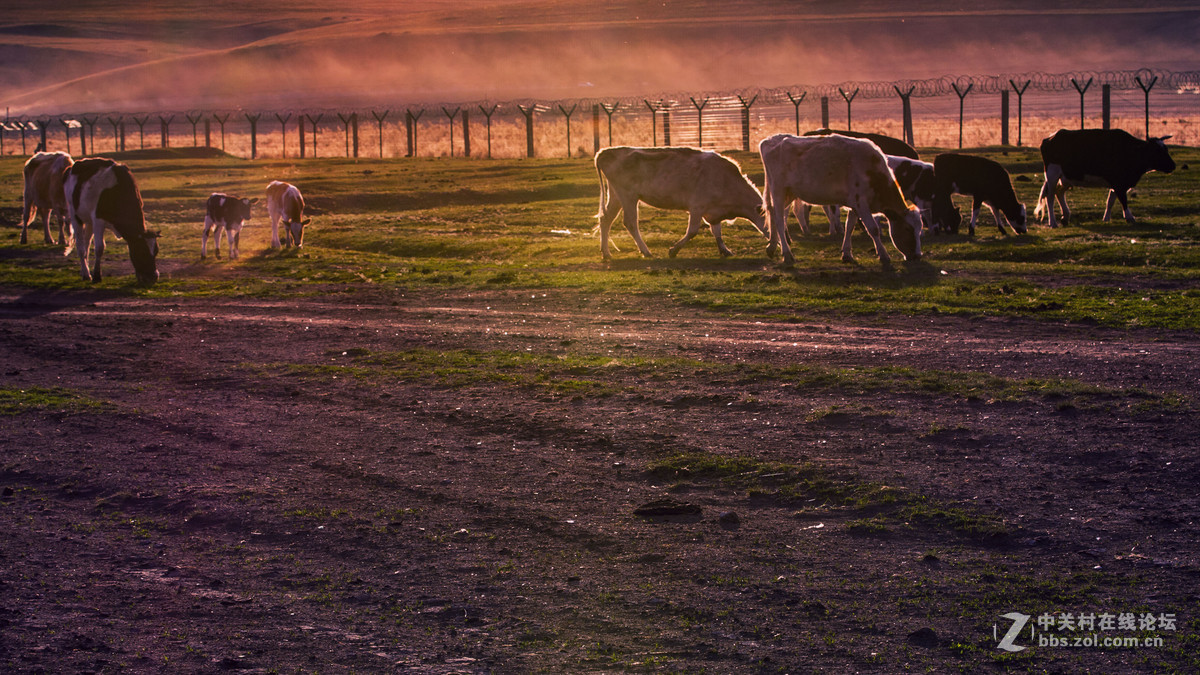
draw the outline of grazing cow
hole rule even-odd
[[[905,157],[888,155],[887,162],[905,198],[914,204],[921,212],[926,230],[932,227],[932,210],[935,189],[934,168],[932,164]],[[802,233],[809,234],[808,217],[811,206],[800,200],[795,200],[792,208],[800,224]],[[832,236],[841,229],[838,214],[840,207],[825,204],[824,209],[830,226],[829,233]]]
[[[906,201],[887,163],[886,157],[873,142],[836,135],[804,137],[780,134],[763,140],[759,147],[766,175],[764,192],[771,237],[768,253],[773,254],[776,246],[781,247],[785,263],[794,262],[788,239],[785,209],[788,203],[798,199],[811,204],[847,206],[852,212],[851,219],[861,219],[873,241],[880,261],[886,264],[891,260],[879,235],[879,225],[873,214],[882,212],[889,220],[890,239],[906,260],[920,260],[921,215],[917,209]],[[847,227],[843,236],[842,257],[847,263],[854,260],[851,250],[852,228]]]
[[[68,206],[68,216],[73,228],[83,279],[100,282],[105,229],[111,227],[116,235],[126,241],[131,259],[138,281],[143,284],[154,284],[159,276],[155,261],[158,251],[158,232],[146,230],[141,196],[129,167],[109,159],[90,158],[77,161],[66,171],[64,179],[64,193]],[[87,259],[89,244],[94,240],[95,262],[89,272]]]
[[[682,147],[655,148],[609,147],[596,154],[595,163],[600,183],[600,209],[597,215],[603,260],[610,260],[609,243],[610,228],[618,214],[624,212],[624,224],[644,257],[652,256],[639,233],[638,210],[640,201],[661,209],[686,210],[689,214],[688,231],[668,252],[672,258],[698,232],[704,222],[708,222],[721,256],[731,256],[732,252],[725,246],[721,234],[721,222],[739,217],[750,220],[762,235],[767,236],[761,194],[733,160],[714,152]]]
[[[1164,142],[1171,136],[1142,141],[1122,130],[1060,130],[1042,142],[1040,147],[1045,171],[1045,179],[1035,211],[1036,218],[1044,208],[1049,213],[1049,227],[1057,227],[1052,201],[1057,198],[1061,208],[1063,225],[1068,225],[1070,213],[1065,197],[1065,188],[1070,186],[1107,187],[1109,191],[1103,221],[1109,221],[1114,200],[1120,200],[1126,221],[1131,224],[1135,222],[1128,205],[1128,191],[1136,185],[1144,174],[1150,171],[1173,172],[1175,165]]]
[[[934,163],[934,174],[936,181],[934,213],[935,227],[958,233],[962,217],[950,198],[954,194],[972,195],[972,210],[969,231],[970,235],[974,236],[979,210],[984,203],[988,206],[1001,233],[1005,234],[1004,225],[1008,224],[1015,233],[1023,234],[1027,231],[1026,218],[1026,207],[1018,201],[1009,174],[999,163],[987,158],[962,154],[947,153],[936,156]]]
[[[246,199],[214,192],[206,202],[206,213],[202,239],[201,259],[206,258],[209,234],[215,229],[214,240],[214,252],[216,257],[220,258],[220,240],[224,230],[229,247],[229,259],[236,259],[239,254],[240,232],[245,222],[251,218],[251,205],[258,202],[258,198]]]
[[[277,249],[281,247],[279,232],[279,224],[282,219],[284,225],[286,242],[289,247],[294,244],[297,248],[302,247],[304,227],[312,220],[303,218],[305,203],[300,191],[293,185],[279,181],[273,181],[266,187],[267,204],[272,226],[272,247]]]
[[[63,189],[64,172],[73,165],[73,160],[66,152],[38,152],[27,161],[24,167],[24,198],[21,224],[22,228],[20,240],[21,244],[27,244],[27,225],[37,215],[44,219],[44,240],[46,244],[54,243],[51,235],[50,224],[52,212],[57,212],[59,219],[58,245],[67,245],[67,203]]]
[[[905,141],[881,134],[849,131],[850,130],[834,130],[825,128],[805,132],[804,136],[821,136],[834,134],[848,137],[869,140],[873,142],[887,155],[919,160],[919,155],[915,149]]]

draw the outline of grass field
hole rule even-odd
[[[622,293],[730,314],[778,318],[832,315],[942,314],[1016,316],[1128,326],[1194,329],[1200,326],[1200,293],[1191,282],[1200,277],[1200,213],[1195,200],[1200,177],[1191,167],[1200,156],[1193,148],[1175,148],[1178,169],[1173,175],[1147,174],[1130,203],[1139,223],[1101,222],[1104,192],[1092,188],[1072,191],[1073,226],[1054,230],[1034,225],[1026,235],[1000,235],[985,208],[977,236],[925,236],[923,261],[884,271],[874,258],[866,234],[855,236],[856,266],[841,263],[837,244],[822,236],[805,237],[796,245],[797,265],[786,269],[765,257],[765,243],[744,220],[724,229],[735,258],[720,260],[708,234],[699,236],[673,260],[665,252],[685,229],[685,215],[642,207],[642,232],[656,259],[642,260],[625,231],[614,228],[621,251],[610,265],[600,262],[598,239],[592,234],[598,190],[594,169],[588,160],[478,160],[470,159],[258,161],[189,158],[189,150],[147,151],[124,155],[140,182],[149,223],[162,230],[161,283],[150,289],[134,288],[123,244],[110,245],[105,261],[118,273],[107,277],[100,287],[153,297],[238,294],[283,297],[298,293],[325,293],[338,285],[412,288],[568,290],[586,294]],[[214,190],[255,197],[273,179],[288,180],[304,190],[313,218],[302,253],[269,251],[269,221],[261,203],[245,233],[240,260],[198,259],[204,199]],[[0,161],[2,214],[9,225],[0,234],[0,284],[49,289],[84,289],[74,257],[69,262],[40,244],[19,246],[20,161]],[[972,149],[1007,166],[1031,215],[1040,183],[1036,150]],[[761,164],[753,153],[732,153],[755,182],[762,183]]]

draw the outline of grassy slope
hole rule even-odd
[[[744,220],[725,228],[726,240],[738,257],[721,261],[708,234],[699,235],[676,259],[665,258],[666,250],[684,231],[685,215],[642,207],[642,231],[656,258],[643,261],[623,229],[615,235],[621,250],[609,266],[600,261],[598,240],[591,234],[597,202],[596,173],[587,160],[278,160],[253,162],[229,158],[190,159],[187,153],[128,157],[143,190],[149,222],[163,230],[162,281],[151,290],[136,289],[129,274],[109,275],[100,287],[160,297],[208,293],[271,295],[326,291],[329,284],[424,288],[569,290],[586,294],[625,293],[733,313],[786,318],[851,314],[934,314],[995,315],[1188,329],[1200,326],[1200,292],[1193,283],[1200,274],[1197,171],[1183,168],[1200,158],[1196,149],[1174,150],[1180,169],[1173,175],[1148,174],[1131,203],[1139,224],[1101,223],[1103,192],[1092,189],[1072,192],[1075,226],[1057,230],[1035,227],[1025,236],[1000,236],[985,208],[978,236],[927,237],[923,262],[882,270],[864,234],[854,238],[859,265],[841,263],[837,243],[818,235],[797,241],[797,266],[785,269],[764,257],[765,243]],[[305,192],[314,215],[303,254],[268,252],[269,223],[261,203],[244,236],[240,261],[198,260],[203,201],[212,190],[259,196],[267,181],[278,178],[294,182]],[[0,231],[0,284],[12,287],[62,289],[83,288],[74,259],[66,262],[49,247],[19,244],[20,159],[0,160],[4,229]],[[1040,184],[1035,150],[976,149],[1010,167],[1019,195],[1032,211]],[[734,153],[752,178],[761,185],[761,168],[755,155]],[[123,244],[109,246],[109,272],[128,265]]]

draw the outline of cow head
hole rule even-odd
[[[1158,171],[1164,173],[1172,173],[1175,169],[1175,163],[1171,157],[1165,143],[1172,136],[1168,135],[1163,137],[1148,139],[1149,157],[1148,156],[1149,170]]]
[[[922,229],[922,221],[919,209],[911,205],[905,212],[884,212],[889,221],[889,233],[893,244],[908,261],[918,261],[921,256],[920,240]]]
[[[289,245],[293,244],[298,248],[302,247],[304,228],[307,224],[311,222],[310,218],[296,221],[288,220],[284,222],[285,227],[287,232],[287,236]]]
[[[933,229],[943,232],[958,234],[962,220],[962,215],[959,207],[952,205],[947,208],[938,208],[936,201],[933,216]]]
[[[1024,235],[1027,231],[1027,210],[1025,204],[1021,203],[1018,211],[1011,213],[1006,212],[1005,215],[1016,232]]]
[[[258,197],[251,199],[242,198],[238,200],[238,206],[237,219],[242,222],[249,220],[251,217],[251,206],[259,201]]]
[[[156,266],[156,258],[159,251],[158,239],[161,234],[157,231],[146,231],[142,234],[125,237],[129,247],[131,259],[139,285],[153,285],[160,278]]]

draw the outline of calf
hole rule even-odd
[[[1026,207],[1018,201],[1009,174],[999,163],[987,158],[961,154],[946,153],[936,156],[934,163],[934,175],[936,182],[934,210],[935,227],[958,233],[962,217],[950,198],[954,194],[972,195],[972,213],[968,231],[973,237],[980,207],[985,203],[991,210],[1000,232],[1004,235],[1006,222],[1016,233],[1024,234],[1027,230],[1026,219]]]
[[[1056,227],[1056,217],[1051,201],[1057,199],[1062,211],[1062,223],[1068,224],[1070,213],[1065,197],[1065,188],[1072,185],[1110,188],[1102,221],[1109,222],[1114,200],[1120,201],[1126,221],[1131,224],[1135,222],[1128,205],[1128,191],[1137,185],[1143,175],[1149,171],[1174,172],[1175,164],[1164,143],[1170,136],[1143,141],[1122,130],[1095,130],[1061,130],[1043,141],[1040,147],[1045,173],[1045,181],[1040,192],[1034,217],[1039,217],[1044,208],[1048,213],[1050,227]]]
[[[906,201],[878,146],[869,141],[836,135],[804,137],[781,134],[763,140],[759,147],[766,175],[764,192],[771,237],[768,253],[772,254],[778,245],[786,263],[794,262],[788,239],[785,206],[797,198],[811,204],[848,206],[852,211],[851,218],[861,219],[873,241],[878,258],[886,264],[891,261],[880,237],[879,226],[873,214],[882,213],[890,220],[889,237],[906,260],[920,259],[921,218],[919,211]],[[851,240],[852,228],[847,227],[843,236],[842,255],[843,261],[852,262]]]
[[[64,194],[80,261],[82,279],[100,282],[105,229],[111,227],[116,235],[126,241],[137,279],[142,284],[153,284],[160,278],[156,266],[159,232],[146,230],[143,208],[143,202],[132,173],[127,166],[108,159],[92,158],[78,160],[64,173]],[[94,263],[90,271],[87,259],[89,244],[93,240],[95,251]]]
[[[27,244],[27,225],[36,215],[42,217],[44,229],[44,240],[46,244],[54,243],[51,235],[50,224],[52,212],[57,212],[59,219],[58,245],[68,245],[67,232],[67,202],[63,188],[64,173],[74,162],[66,152],[38,152],[27,161],[24,167],[24,192],[20,244]]]
[[[246,199],[214,192],[206,202],[206,213],[202,238],[201,260],[206,258],[209,234],[215,229],[214,240],[214,255],[220,258],[220,241],[223,230],[229,246],[229,259],[236,259],[239,254],[240,232],[244,224],[251,216],[251,205],[258,202],[258,198]]]
[[[644,257],[652,256],[639,233],[638,208],[641,201],[658,208],[688,211],[689,215],[688,231],[668,252],[672,258],[699,231],[703,223],[708,222],[721,256],[732,255],[721,237],[721,222],[739,217],[750,220],[762,235],[767,236],[761,193],[742,172],[736,162],[715,152],[681,147],[655,148],[609,147],[596,154],[595,163],[600,183],[600,209],[597,215],[603,260],[610,260],[609,243],[610,228],[618,214],[624,212],[624,224]]]
[[[272,226],[272,247],[276,249],[280,248],[279,225],[282,220],[284,226],[286,243],[290,248],[293,244],[298,248],[302,247],[304,227],[312,220],[303,218],[305,203],[300,191],[293,185],[279,181],[273,181],[266,187],[267,204]]]

